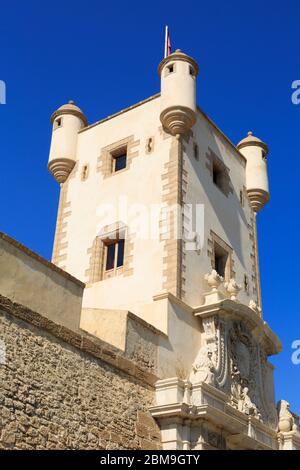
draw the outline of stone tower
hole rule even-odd
[[[84,113],[72,102],[59,108],[52,116],[53,127],[49,169],[61,187],[53,256],[53,262],[86,284],[80,321],[82,329],[121,349],[128,340],[123,319],[127,312],[131,312],[155,329],[157,353],[156,371],[160,379],[156,385],[156,403],[150,410],[160,424],[164,449],[255,448],[277,448],[278,419],[274,401],[273,368],[267,358],[282,349],[279,340],[262,318],[256,225],[256,215],[269,199],[266,157],[268,146],[250,133],[236,147],[196,104],[196,81],[199,69],[194,59],[178,50],[160,62],[161,93],[88,126]]]

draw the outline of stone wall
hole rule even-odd
[[[0,294],[29,308],[58,323],[74,330],[79,331],[79,327],[83,292],[85,284],[32,251],[20,243],[0,231]]]
[[[158,427],[148,411],[149,407],[153,405],[154,393],[153,385],[157,378],[153,373],[142,368],[135,362],[119,354],[118,350],[88,335],[75,333],[30,310],[12,302],[0,295],[0,338],[3,348],[0,365],[0,449],[160,449],[160,435]]]

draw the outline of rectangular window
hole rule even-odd
[[[214,245],[214,267],[218,274],[224,278],[225,279],[227,279],[227,271],[229,259],[229,254],[226,250],[216,243]]]
[[[115,155],[115,157],[113,154],[113,171],[116,172],[126,168],[127,160],[127,152],[125,151],[126,152],[122,152],[122,154]]]
[[[118,243],[117,258],[117,267],[119,267],[123,266],[124,262],[124,255],[125,241],[123,238],[121,241],[120,239]]]
[[[115,240],[111,242],[106,243],[106,254],[105,271],[111,271],[123,266],[124,262],[124,256],[125,240],[123,239],[118,239],[120,240]]]

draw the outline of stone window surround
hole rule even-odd
[[[216,187],[227,197],[228,197],[230,193],[233,193],[233,189],[231,184],[230,175],[229,177],[230,170],[220,158],[209,148],[206,154],[207,161],[206,163],[206,167],[210,172],[212,180],[213,178],[213,171],[216,166],[222,174],[222,181],[221,185],[213,185]]]
[[[135,157],[139,156],[139,151],[133,148],[140,144],[140,140],[135,140],[133,135],[127,137],[102,148],[100,156],[98,158],[97,172],[101,172],[104,178],[119,174],[129,169],[132,163],[132,161]],[[122,152],[126,148],[127,157],[126,164],[125,168],[116,172],[113,171],[113,158]]]
[[[103,246],[103,251],[102,274],[102,279],[106,279],[117,276],[123,273],[123,268],[125,261],[125,245],[124,248],[124,253],[123,264],[118,267],[114,265],[113,269],[106,270],[105,265],[106,267],[107,260],[108,248],[109,244],[114,243],[124,238],[126,246],[126,228],[121,228],[99,237]]]
[[[103,280],[120,275],[127,276],[133,274],[132,262],[133,256],[133,245],[132,236],[129,235],[129,231],[127,226],[121,222],[117,222],[113,224],[104,226],[95,238],[91,247],[86,251],[90,255],[89,266],[84,275],[88,276],[88,286]],[[123,265],[118,268],[105,272],[106,251],[105,246],[108,240],[110,241],[118,238],[123,238],[125,241]]]
[[[231,246],[227,244],[224,240],[211,230],[210,232],[210,236],[208,240],[208,255],[211,260],[212,269],[215,269],[215,246],[217,245],[228,254],[228,257],[225,268],[225,281],[229,281],[230,279],[235,277],[235,273],[233,269],[234,264],[233,257],[233,250]]]

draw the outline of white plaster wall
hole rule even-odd
[[[188,378],[193,364],[201,345],[201,336],[198,318],[193,315],[192,311],[188,311],[180,306],[167,300],[157,301],[167,309],[167,316],[168,328],[167,332],[168,338],[159,337],[158,364],[158,374],[160,378],[177,377],[184,379]]]
[[[67,200],[71,202],[71,207],[66,209],[73,212],[68,219],[67,234],[68,247],[65,251],[68,260],[64,261],[67,271],[84,281],[88,281],[85,272],[89,267],[90,255],[86,252],[92,245],[93,241],[103,226],[121,221],[135,231],[133,224],[121,215],[114,213],[107,213],[103,218],[99,211],[100,205],[111,204],[117,208],[120,198],[126,197],[128,205],[141,204],[148,208],[153,204],[160,204],[162,195],[161,176],[169,156],[169,139],[164,140],[159,130],[161,126],[159,119],[160,99],[157,98],[142,105],[79,133],[77,151],[78,169],[75,177],[70,179]],[[90,308],[126,309],[138,314],[139,304],[152,302],[152,296],[162,292],[163,252],[163,244],[157,239],[138,239],[134,240],[133,265],[133,276],[119,276],[100,281],[85,290],[83,307]],[[139,155],[133,159],[128,169],[104,178],[101,172],[96,171],[98,158],[102,148],[112,144],[133,134],[135,140],[140,140],[140,144],[132,150],[139,150]],[[146,142],[149,137],[154,137],[154,152],[146,154]],[[82,166],[89,164],[89,174],[86,181],[81,181]]]
[[[244,274],[248,274],[249,288],[249,296],[243,289],[239,295],[239,300],[247,304],[251,298],[257,298],[253,293],[252,272],[252,261],[250,257],[250,252],[252,243],[249,237],[250,212],[249,203],[246,196],[243,208],[240,203],[240,192],[245,185],[245,162],[207,120],[202,114],[198,111],[197,122],[193,128],[194,135],[185,146],[185,163],[188,173],[186,203],[204,204],[204,245],[199,255],[194,251],[187,251],[186,258],[186,282],[185,287],[186,295],[185,300],[189,305],[196,306],[202,303],[202,293],[208,291],[208,287],[204,279],[204,275],[211,270],[211,261],[207,253],[209,247],[207,243],[211,229],[234,250],[233,256],[237,282],[244,286]],[[220,189],[213,183],[210,171],[206,166],[209,161],[206,155],[210,148],[230,170],[230,176],[233,193],[226,197]],[[195,160],[193,148],[194,141],[199,145],[199,161]]]
[[[120,221],[135,231],[133,224],[121,215],[114,212],[108,213],[103,217],[99,211],[101,205],[110,204],[117,208],[120,199],[126,196],[128,205],[141,204],[147,209],[153,204],[161,205],[162,196],[162,184],[161,177],[165,170],[164,165],[169,160],[170,139],[164,139],[161,133],[160,112],[160,96],[152,100],[91,127],[78,134],[76,175],[69,180],[67,201],[71,201],[71,207],[65,207],[67,212],[71,210],[71,214],[67,220],[67,236],[68,246],[60,254],[67,253],[67,259],[63,261],[67,271],[84,282],[88,282],[85,272],[89,267],[90,256],[87,252],[102,227]],[[186,202],[205,204],[204,246],[199,255],[194,251],[186,253],[186,265],[185,302],[194,307],[202,303],[202,293],[208,290],[203,277],[212,268],[207,253],[207,240],[212,230],[234,249],[234,267],[237,282],[243,285],[244,274],[248,274],[249,288],[249,296],[244,290],[238,295],[241,301],[248,304],[250,299],[254,298],[252,278],[251,241],[249,237],[250,211],[247,198],[243,208],[240,203],[239,193],[245,186],[245,161],[216,130],[202,114],[197,112],[197,122],[193,128],[194,137],[184,143],[185,153],[185,165],[188,172],[188,180]],[[146,239],[134,239],[133,274],[129,276],[122,275],[100,281],[85,289],[83,304],[83,308],[121,309],[132,311],[163,331],[167,331],[166,318],[151,310],[152,297],[163,292],[163,243],[156,239],[150,239],[147,234]],[[139,151],[139,156],[135,157],[128,169],[104,178],[101,172],[97,172],[98,159],[102,148],[133,135],[141,143],[133,149]],[[235,191],[227,197],[213,184],[211,175],[206,165],[208,161],[206,154],[210,148],[221,159],[230,170],[231,183]],[[154,152],[146,154],[146,142],[149,137],[154,137]],[[89,165],[88,178],[84,181],[80,181],[83,165]],[[194,141],[199,145],[199,161],[195,160],[193,153]]]
[[[9,237],[0,233],[0,294],[7,298],[32,310],[59,324],[78,332],[79,326],[82,302],[82,298],[84,286],[77,282],[77,280],[54,268],[52,264],[47,262]]]

